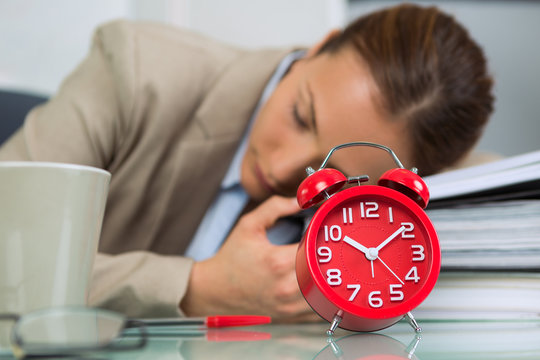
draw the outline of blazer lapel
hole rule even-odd
[[[163,219],[169,223],[173,223],[173,226],[163,227],[161,231],[166,232],[157,236],[169,237],[173,234],[184,239],[191,239],[215,196],[237,148],[264,88],[280,61],[292,49],[277,51],[273,50],[250,52],[240,56],[223,74],[205,98],[194,115],[194,126],[190,127],[184,141],[180,144],[179,155],[176,171],[183,171],[177,178],[182,179],[171,190],[171,200],[176,199],[168,205],[168,214],[182,214],[176,222],[172,219]],[[182,253],[190,241],[182,241]],[[169,249],[160,249],[161,252]]]

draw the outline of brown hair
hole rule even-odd
[[[324,44],[320,52],[335,52],[345,46],[352,46],[368,65],[381,94],[382,107],[392,120],[407,121],[407,127],[412,143],[414,166],[418,167],[423,175],[431,174],[455,163],[471,149],[478,139],[493,109],[492,80],[487,73],[486,60],[482,50],[455,19],[434,7],[424,7],[408,4],[404,4],[369,14],[354,21],[340,34]]]

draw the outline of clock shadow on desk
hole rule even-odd
[[[314,360],[333,360],[337,359],[344,360],[350,359],[353,360],[389,360],[412,359],[419,359],[413,354],[421,340],[421,336],[417,334],[412,335],[412,339],[408,346],[387,335],[372,333],[362,333],[345,336],[335,340],[332,336],[327,338],[328,345],[318,354],[314,357]]]
[[[342,359],[388,360],[411,359],[417,359],[414,355],[414,351],[420,340],[418,335],[411,333],[411,344],[405,344],[388,335],[372,333],[354,333],[342,330],[338,330],[339,337],[326,337],[323,330],[324,324],[301,324],[297,325],[273,325],[255,328],[263,331],[267,330],[272,336],[269,340],[257,341],[216,342],[184,341],[178,344],[178,352],[182,359],[256,359],[260,360],[271,359]]]

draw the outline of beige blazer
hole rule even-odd
[[[90,304],[122,312],[130,316],[174,316],[182,313],[178,306],[186,290],[192,261],[182,256],[207,208],[211,202],[226,171],[264,86],[279,62],[289,50],[246,51],[215,42],[202,36],[162,25],[117,21],[103,26],[97,30],[90,53],[82,63],[65,81],[55,97],[29,114],[24,125],[0,150],[0,160],[23,160],[77,163],[106,169],[112,173],[110,189],[90,294]]]

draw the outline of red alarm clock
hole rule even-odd
[[[331,324],[328,334],[332,334],[337,327],[355,331],[375,331],[390,326],[406,316],[417,332],[421,330],[411,313],[429,294],[437,281],[440,270],[441,254],[436,231],[424,210],[429,200],[429,193],[426,185],[416,171],[405,169],[393,151],[386,146],[365,142],[354,142],[340,145],[331,149],[318,171],[307,169],[309,175],[298,188],[297,197],[300,206],[305,209],[324,201],[314,214],[299,245],[296,261],[296,271],[298,283],[303,295],[314,311]],[[383,174],[376,185],[360,185],[368,176],[347,177],[337,170],[324,167],[334,151],[350,146],[368,146],[385,150],[392,156],[398,167]],[[340,191],[346,183],[356,185]]]

